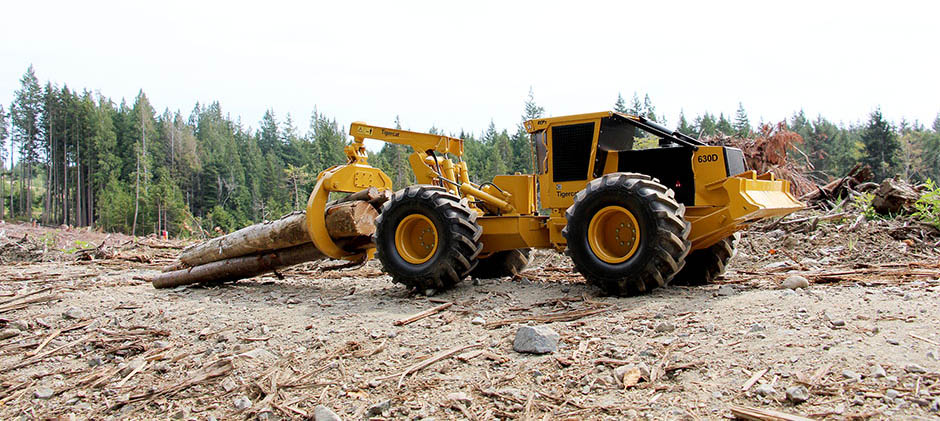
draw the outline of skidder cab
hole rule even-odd
[[[409,161],[418,183],[395,192],[376,219],[375,252],[392,279],[420,291],[445,289],[469,276],[484,278],[515,275],[526,266],[530,248],[566,249],[578,271],[590,282],[615,295],[639,294],[671,282],[708,283],[722,273],[733,251],[733,233],[760,219],[785,215],[803,207],[789,192],[789,182],[746,169],[743,153],[735,148],[712,146],[643,118],[609,111],[526,121],[524,126],[532,138],[535,174],[500,175],[479,185],[470,181],[461,139],[353,123],[349,129],[354,140],[346,149],[348,163],[322,171],[307,206],[308,228],[316,246],[334,258],[362,259],[370,254],[354,256],[331,242],[321,219],[329,192],[354,192],[370,186],[391,189],[389,176],[368,165],[363,140],[369,138],[412,147]]]

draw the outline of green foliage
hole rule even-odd
[[[877,180],[893,176],[897,166],[897,156],[900,146],[897,136],[889,122],[884,119],[879,108],[872,112],[868,123],[861,133],[861,140],[864,145],[865,156],[862,161],[871,166]]]
[[[854,198],[853,203],[855,207],[859,210],[865,215],[867,219],[872,220],[879,216],[872,205],[875,195],[870,192],[865,192]]]
[[[621,94],[618,92],[617,98],[614,104],[613,109],[615,112],[624,113],[628,113],[628,109],[626,105],[626,103]]]
[[[78,251],[87,248],[90,244],[87,242],[80,240],[75,240],[73,246],[63,249],[63,252],[67,254],[73,254]]]
[[[106,231],[113,232],[130,232],[133,217],[134,201],[133,191],[124,183],[115,179],[111,179],[105,186],[103,191],[99,193],[97,203],[98,225]]]
[[[933,226],[940,230],[940,187],[931,179],[927,179],[924,189],[921,196],[915,204],[915,211],[913,216]]]
[[[134,208],[138,206],[137,233],[146,234],[166,229],[172,236],[216,228],[229,231],[300,208],[315,183],[315,175],[327,167],[345,162],[344,147],[349,143],[344,129],[336,120],[314,109],[307,129],[298,128],[289,113],[281,118],[271,109],[252,128],[224,112],[219,102],[196,104],[188,115],[168,110],[158,113],[142,90],[132,99],[114,101],[99,94],[48,83],[41,86],[32,67],[23,74],[9,109],[0,106],[0,159],[11,159],[10,148],[15,148],[16,165],[7,165],[0,193],[17,220],[38,219],[47,224],[95,225],[107,231],[129,232],[134,222]],[[814,176],[821,180],[842,176],[859,160],[875,164],[877,178],[897,174],[912,181],[940,178],[940,114],[930,127],[902,122],[896,126],[885,120],[878,109],[865,125],[837,125],[820,116],[810,121],[801,111],[790,119],[790,127],[805,139],[804,150],[815,168]],[[448,134],[465,140],[465,160],[475,183],[490,181],[496,174],[533,173],[532,147],[522,122],[543,117],[546,110],[537,104],[530,87],[516,127],[501,128],[492,123],[481,132]],[[705,112],[693,118],[680,111],[677,130],[690,136],[723,134],[746,135],[752,131],[742,103],[732,118]],[[386,144],[377,152],[369,152],[369,161],[392,177],[396,189],[414,183],[407,146]],[[642,116],[666,125],[664,116],[658,113],[648,94],[634,93],[630,102],[618,93],[614,110]],[[635,148],[657,147],[656,139],[638,132]],[[435,127],[429,132],[446,134]],[[394,126],[402,128],[397,116]]]
[[[739,102],[739,105],[735,115],[734,122],[732,126],[735,135],[741,137],[746,137],[750,135],[751,129],[748,117],[742,103]]]

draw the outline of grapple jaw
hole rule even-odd
[[[354,193],[370,187],[375,187],[383,190],[392,189],[392,181],[384,172],[365,163],[353,162],[347,164],[334,166],[325,170],[318,174],[317,182],[309,197],[306,209],[306,220],[307,230],[316,248],[330,258],[358,261],[368,258],[374,253],[374,249],[369,249],[364,253],[346,251],[334,242],[328,233],[325,220],[325,212],[330,193],[335,192]]]

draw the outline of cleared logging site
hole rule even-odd
[[[803,175],[806,169],[786,157],[794,139],[784,127],[767,127],[756,139],[694,139],[637,116],[606,112],[528,121],[537,173],[496,176],[492,182],[475,184],[468,177],[460,139],[354,123],[346,162],[321,172],[305,210],[202,241],[184,241],[8,223],[0,224],[0,414],[3,419],[472,419],[751,419],[758,420],[931,418],[940,410],[940,308],[940,230],[919,216],[933,188],[891,179],[873,184],[871,169],[859,164],[843,177],[819,184]],[[407,145],[417,184],[394,190],[387,175],[368,164],[362,141],[368,138]],[[655,140],[653,148],[634,148],[639,138]]]

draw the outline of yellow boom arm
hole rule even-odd
[[[373,249],[364,254],[348,252],[333,242],[327,231],[325,221],[325,208],[331,192],[353,193],[371,187],[387,190],[393,189],[392,181],[383,171],[368,165],[368,157],[363,142],[366,138],[412,147],[413,152],[408,158],[418,183],[440,185],[456,195],[467,198],[471,201],[478,200],[494,210],[508,214],[515,212],[510,194],[488,185],[482,188],[470,182],[466,163],[458,159],[464,154],[464,143],[462,139],[368,125],[361,122],[353,122],[350,127],[350,133],[355,140],[344,148],[348,163],[331,167],[318,174],[317,182],[308,200],[306,211],[306,220],[308,232],[315,246],[327,256],[338,259],[359,260],[369,257]],[[457,157],[459,162],[452,161],[447,154]]]

